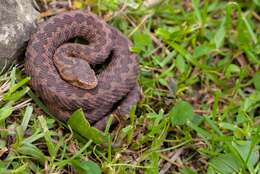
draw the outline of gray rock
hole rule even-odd
[[[38,18],[39,13],[33,8],[31,0],[0,0],[0,71],[6,69],[20,56],[23,51],[25,44],[29,39],[31,35],[34,31],[36,27],[36,23],[35,23],[37,16]]]

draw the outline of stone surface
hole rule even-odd
[[[0,0],[0,72],[5,68],[6,69],[22,54],[26,43],[29,39],[31,35],[34,31],[36,27],[36,23],[35,22],[39,14],[33,7],[31,0]]]

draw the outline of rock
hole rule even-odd
[[[26,43],[36,28],[36,23],[35,23],[37,16],[38,18],[39,13],[33,8],[31,0],[0,0],[0,57],[0,71],[5,70],[22,54]]]

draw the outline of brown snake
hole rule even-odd
[[[138,61],[137,56],[128,50],[131,45],[130,41],[117,30],[106,23],[91,12],[84,10],[76,10],[78,11],[65,12],[52,17],[40,24],[36,32],[31,38],[27,47],[25,63],[25,71],[31,78],[30,85],[34,91],[38,94],[49,109],[59,120],[66,121],[73,112],[79,108],[83,109],[89,122],[99,129],[103,129],[106,125],[106,121],[110,113],[114,113],[118,115],[124,115],[129,112],[130,107],[139,100],[139,89],[137,84],[138,66]],[[87,40],[87,44],[68,42],[77,37]],[[96,68],[105,62],[106,66],[102,68]]]

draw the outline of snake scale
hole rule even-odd
[[[32,36],[28,44],[25,61],[25,73],[31,77],[29,84],[35,92],[43,101],[55,117],[62,121],[66,121],[73,112],[79,108],[82,108],[88,121],[99,129],[104,129],[109,114],[114,113],[118,115],[124,115],[128,113],[132,105],[138,102],[140,96],[139,87],[137,82],[138,68],[138,56],[128,50],[132,43],[116,29],[109,25],[93,13],[85,10],[75,10],[68,12],[60,13],[39,24],[37,31]],[[72,42],[71,40],[78,37],[83,38],[88,44]],[[103,64],[107,65],[102,68],[96,68]]]

